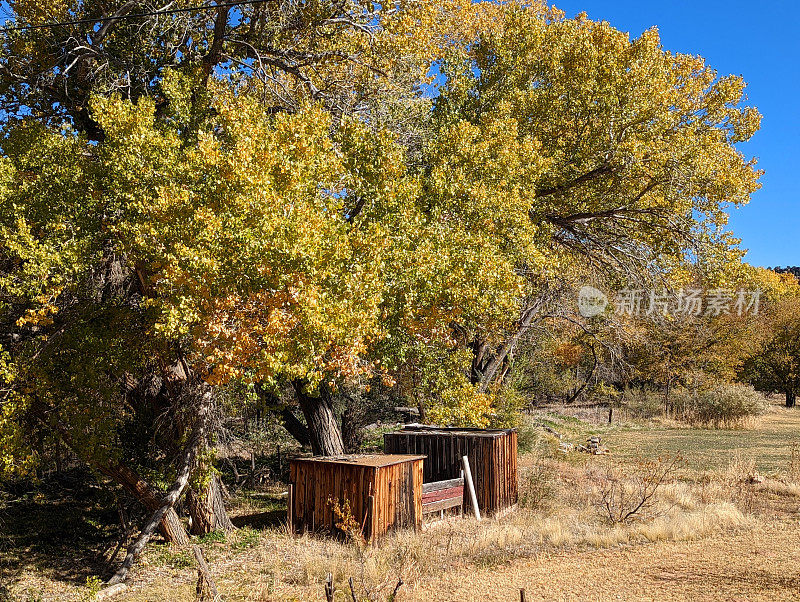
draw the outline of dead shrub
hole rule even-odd
[[[725,471],[724,478],[728,485],[735,485],[741,483],[755,482],[758,477],[755,460],[751,457],[747,457],[739,450],[729,459],[727,467]]]
[[[546,508],[552,501],[556,493],[557,475],[552,465],[542,458],[537,458],[528,468],[523,471],[520,477],[520,487],[519,502],[520,506],[533,510],[540,510]]]
[[[753,485],[763,482],[763,478],[757,473],[755,459],[745,456],[742,452],[738,452],[730,459],[724,475],[724,480],[729,489],[730,500],[742,511],[747,514],[751,514],[754,510],[756,505],[756,496]]]
[[[601,515],[611,524],[629,523],[634,521],[652,518],[656,515],[653,511],[659,488],[671,479],[679,469],[685,466],[685,460],[679,455],[671,457],[652,459],[638,458],[628,474],[620,468],[609,464],[596,481],[593,503]]]

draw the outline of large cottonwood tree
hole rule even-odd
[[[572,19],[542,5],[524,6],[510,3],[497,15],[492,27],[480,32],[463,54],[453,53],[445,69],[448,78],[435,105],[436,136],[427,156],[427,191],[433,204],[466,233],[484,232],[496,252],[513,265],[528,287],[517,319],[498,333],[471,326],[476,364],[472,373],[481,390],[489,390],[517,342],[542,312],[543,293],[564,274],[589,266],[605,276],[635,282],[648,278],[667,279],[684,264],[696,260],[719,264],[738,260],[741,255],[725,226],[729,208],[744,204],[759,186],[755,161],[745,157],[736,145],[749,139],[759,126],[759,112],[743,104],[744,81],[738,76],[721,76],[700,57],[664,50],[655,28],[634,39],[605,22],[594,22],[582,15]]]
[[[306,418],[317,436],[316,452],[338,452],[340,444],[330,408],[316,392],[325,372],[350,374],[360,362],[357,356],[376,326],[366,318],[377,302],[352,293],[372,286],[372,268],[358,266],[382,233],[353,221],[382,197],[358,171],[380,163],[389,128],[410,150],[418,145],[427,105],[417,89],[443,36],[432,23],[454,18],[460,3],[411,2],[388,6],[357,2],[253,3],[195,9],[189,1],[161,7],[145,2],[42,2],[19,0],[8,5],[16,20],[1,38],[0,107],[3,111],[2,288],[4,319],[4,370],[3,441],[24,448],[24,428],[46,428],[84,459],[123,484],[151,508],[162,494],[134,473],[125,456],[152,455],[174,459],[190,440],[201,446],[189,452],[200,469],[208,463],[212,429],[197,418],[213,419],[213,386],[232,378],[295,381]],[[206,487],[188,506],[204,530],[229,526],[226,516],[214,517],[215,474],[188,484]],[[9,446],[2,459],[10,470],[28,465]]]
[[[734,148],[757,128],[758,114],[740,106],[743,84],[738,78],[720,78],[698,58],[664,52],[652,30],[635,41],[604,23],[565,18],[542,5],[412,1],[387,5],[356,2],[265,2],[128,18],[158,8],[134,2],[41,3],[21,0],[10,4],[19,24],[45,25],[54,20],[79,23],[4,32],[0,72],[0,108],[5,112],[0,215],[3,318],[3,441],[21,443],[20,432],[34,420],[146,501],[162,495],[132,472],[126,460],[153,445],[181,471],[170,494],[203,484],[214,496],[214,477],[192,481],[181,467],[209,468],[215,387],[235,380],[268,388],[293,385],[316,453],[335,454],[344,449],[330,397],[341,383],[371,376],[400,381],[416,364],[460,366],[436,360],[467,344],[474,356],[460,377],[445,375],[435,396],[470,421],[485,422],[491,399],[487,394],[507,366],[509,354],[568,274],[587,262],[615,277],[667,274],[681,266],[688,253],[721,263],[736,258],[724,229],[727,205],[743,203],[757,186],[758,171]],[[433,110],[426,90],[436,58],[446,79]],[[199,491],[197,523],[214,529],[216,504]]]

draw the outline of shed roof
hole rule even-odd
[[[423,455],[389,454],[351,454],[353,455],[335,456],[322,456],[314,457],[296,458],[292,461],[301,462],[310,462],[329,463],[351,465],[356,466],[379,467],[387,466],[427,458]]]
[[[423,436],[438,435],[445,435],[449,436],[454,435],[476,437],[496,438],[513,432],[516,429],[485,429],[465,427],[442,427],[427,425],[415,424],[403,425],[401,430],[392,432],[386,434],[395,435],[399,434],[406,435],[419,435]]]

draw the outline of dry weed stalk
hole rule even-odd
[[[407,561],[407,553],[398,554],[399,564],[396,579],[388,576],[378,583],[374,583],[368,576],[367,565],[372,550],[363,534],[364,525],[359,523],[353,515],[349,500],[340,501],[329,498],[327,503],[331,506],[335,519],[335,528],[345,534],[348,543],[352,545],[356,551],[359,571],[359,577],[357,583],[351,575],[348,580],[349,591],[352,602],[378,602],[384,600],[388,602],[393,602],[404,582],[401,576]],[[330,582],[326,587],[326,594],[331,586]],[[383,593],[392,588],[385,597]]]
[[[637,460],[632,474],[626,475],[618,468],[609,465],[601,479],[595,504],[607,520],[613,524],[626,523],[643,518],[652,518],[652,509],[658,489],[686,464],[680,454],[672,457]]]

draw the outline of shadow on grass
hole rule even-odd
[[[263,512],[242,515],[232,518],[233,525],[239,528],[248,527],[254,529],[266,529],[280,526],[286,522],[286,510],[276,509]]]
[[[251,491],[239,490],[229,501],[226,505],[231,516],[232,523],[238,528],[248,528],[262,530],[283,526],[286,522],[286,496],[276,491]]]
[[[109,492],[100,488],[90,473],[74,469],[58,477],[49,478],[33,487],[21,485],[1,493],[0,502],[0,582],[11,583],[26,571],[33,571],[48,578],[74,584],[85,584],[87,577],[103,572],[107,565],[101,553],[118,538],[120,530],[116,506]]]
[[[75,469],[56,477],[49,477],[37,483],[22,483],[0,490],[0,601],[8,598],[7,588],[26,579],[26,572],[50,580],[78,586],[84,585],[89,577],[107,578],[116,566],[107,560],[118,543],[122,530],[113,490],[100,486],[90,471]],[[235,526],[259,531],[283,526],[286,519],[286,501],[278,494],[258,492],[242,492],[230,501],[232,507],[239,510],[239,515],[233,515],[232,520]],[[125,497],[130,505],[126,511],[130,522],[138,526],[144,517],[144,511],[135,501]],[[167,547],[162,555],[168,563],[193,562],[184,552],[177,554]],[[125,551],[123,547],[115,558],[118,563]],[[162,541],[160,535],[154,538],[154,542]]]

